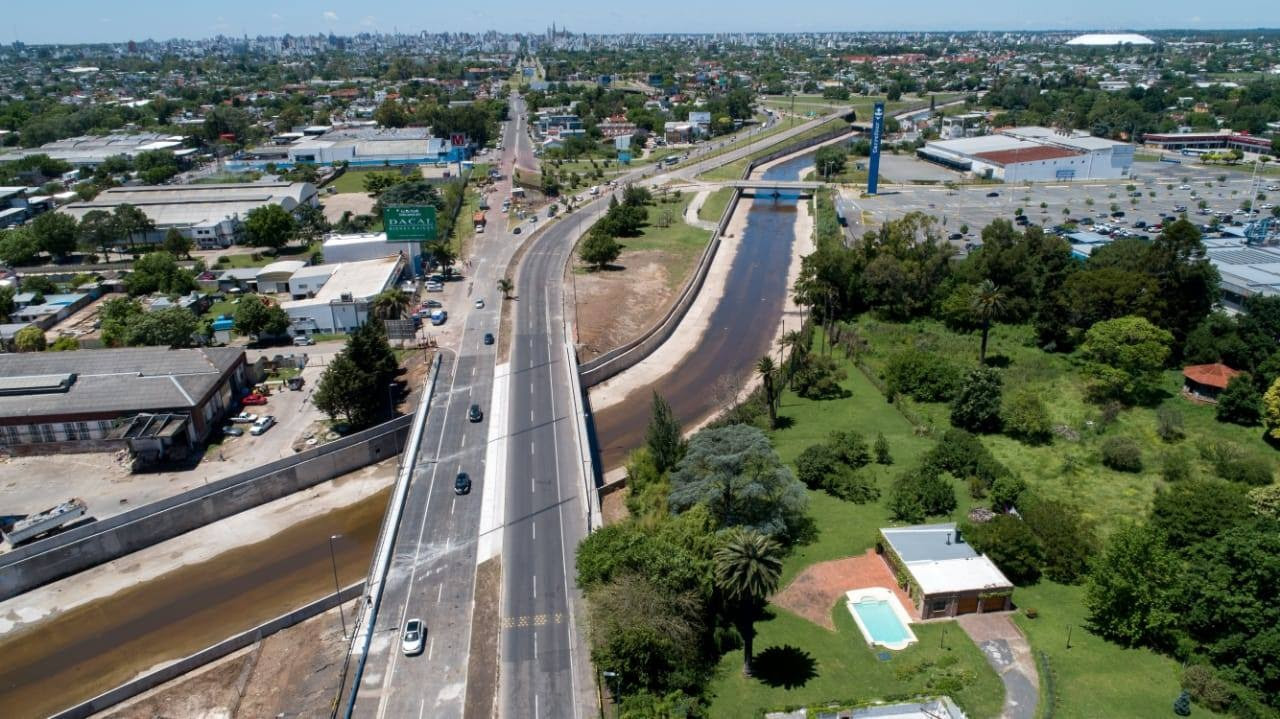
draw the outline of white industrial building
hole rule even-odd
[[[334,263],[367,260],[380,258],[395,252],[404,252],[415,275],[423,271],[421,242],[407,242],[389,243],[385,231],[380,233],[332,234],[322,244],[322,254],[326,263]]]
[[[1128,176],[1133,160],[1133,145],[1095,137],[1079,131],[1067,133],[1043,127],[1030,126],[1008,129],[992,135],[930,142],[916,152],[919,157],[978,177],[1001,180],[1005,182],[1120,179]]]
[[[80,221],[90,211],[99,210],[109,212],[124,204],[132,205],[143,211],[155,226],[154,230],[133,240],[154,244],[160,243],[169,229],[176,229],[202,249],[230,248],[241,237],[243,221],[250,211],[271,204],[276,204],[293,213],[302,205],[317,206],[319,202],[317,188],[309,183],[272,182],[268,183],[252,183],[141,186],[110,188],[97,195],[93,200],[70,203],[59,209]]]
[[[168,150],[181,157],[195,153],[196,148],[183,148],[184,137],[177,135],[170,135],[154,133],[118,133],[109,135],[93,136],[79,136],[48,143],[36,148],[14,149],[0,153],[0,162],[9,162],[33,155],[46,155],[54,159],[62,160],[74,166],[96,166],[110,157],[121,156],[133,157],[142,152],[157,150]]]
[[[1106,47],[1122,45],[1152,45],[1155,41],[1145,36],[1134,33],[1090,33],[1080,35],[1066,42],[1065,45],[1078,46],[1085,46]]]
[[[280,306],[290,316],[293,334],[351,332],[368,321],[373,298],[381,292],[395,285],[406,265],[406,257],[402,254],[393,254],[376,259],[313,266],[294,272],[303,274],[296,281],[291,277],[288,288],[291,293],[302,298],[282,302]]]

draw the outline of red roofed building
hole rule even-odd
[[[1208,402],[1216,403],[1219,395],[1227,386],[1230,380],[1241,372],[1220,363],[1186,366],[1183,371],[1184,379],[1184,385],[1183,392],[1191,399]]]
[[[982,152],[975,153],[975,156],[991,163],[1006,166],[1010,164],[1039,161],[1077,156],[1081,153],[1064,148],[1049,146],[1036,146],[1023,148]]]

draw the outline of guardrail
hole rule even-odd
[[[733,196],[727,205],[713,234],[696,267],[693,275],[679,294],[676,301],[660,320],[639,336],[581,366],[582,382],[587,387],[594,386],[632,367],[647,357],[674,333],[701,289],[719,246],[722,237],[742,195],[742,191],[735,188]],[[812,137],[797,141],[749,162],[743,174],[742,180],[747,180],[756,167],[779,158],[837,138],[853,131],[852,127],[841,127]]]
[[[575,429],[578,441],[579,457],[585,485],[588,533],[603,526],[599,494],[596,490],[598,482],[594,460],[594,453],[587,425],[587,416],[582,383],[576,356],[576,351],[569,337],[571,336],[566,325],[565,330],[565,349],[567,365],[570,371],[571,395],[575,418]]]
[[[342,473],[396,454],[402,448],[399,435],[406,432],[413,417],[404,416],[300,453],[101,520],[90,522],[0,555],[0,599],[4,599],[171,538],[195,528],[311,486]],[[365,443],[373,444],[370,456],[345,458],[346,453]],[[342,460],[331,456],[343,452]]]
[[[417,462],[418,448],[421,441],[442,362],[442,355],[437,354],[419,406],[413,418],[413,425],[401,457],[396,484],[389,501],[388,510],[380,529],[366,585],[369,589],[363,611],[358,614],[353,628],[331,717],[336,717],[342,707],[342,693],[349,682],[350,690],[344,716],[350,719],[354,710],[360,682],[366,662],[378,611],[391,561],[395,537],[403,511],[413,473]],[[354,673],[349,676],[353,654],[356,661]]]
[[[53,719],[83,719],[245,647],[359,596],[365,587],[362,582],[345,588],[338,593],[329,595],[251,629],[238,634],[156,670],[147,673],[93,698],[53,715]]]

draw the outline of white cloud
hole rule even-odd
[[[371,15],[367,15],[362,18],[359,25],[366,27],[374,27],[376,24],[376,18]]]
[[[326,21],[333,22],[338,21],[338,16],[335,11],[328,10],[323,12],[323,17]]]
[[[282,16],[278,13],[272,13],[270,16],[271,20],[278,21],[282,19]]]

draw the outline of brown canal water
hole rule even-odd
[[[365,577],[391,490],[385,489],[356,503],[287,527],[266,541],[234,548],[205,562],[188,565],[105,598],[0,636],[0,715],[9,719],[44,717],[102,693],[157,665],[177,660],[335,591],[328,538],[337,533],[343,537],[334,544],[339,580],[344,587]]]

